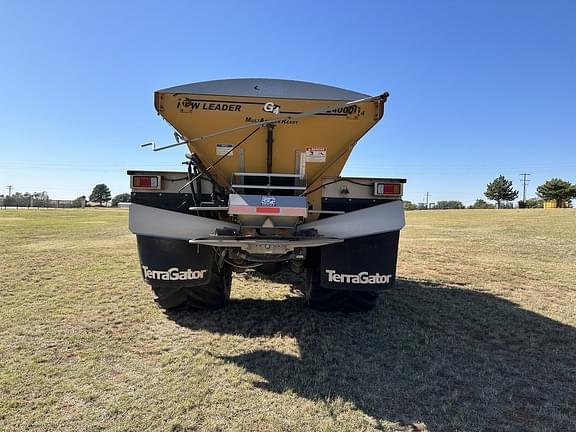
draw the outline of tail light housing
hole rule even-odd
[[[402,194],[402,184],[400,183],[378,182],[374,182],[374,196],[381,196],[400,197]]]
[[[161,176],[157,175],[131,175],[131,188],[138,190],[161,190]]]

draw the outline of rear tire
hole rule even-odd
[[[187,300],[187,296],[185,288],[164,287],[157,287],[151,286],[154,294],[154,299],[157,304],[164,309],[168,310],[177,308],[185,304]]]
[[[192,309],[203,310],[212,310],[224,307],[229,301],[231,291],[232,273],[231,265],[224,263],[222,268],[218,271],[215,264],[213,267],[212,276],[210,283],[206,285],[186,288],[187,300],[187,306]]]
[[[321,311],[333,311],[341,309],[343,299],[341,291],[326,289],[320,286],[320,272],[315,268],[307,268],[306,273],[304,291],[306,303],[310,308]]]
[[[310,251],[309,259],[306,272],[304,291],[306,303],[310,308],[321,311],[327,311],[366,312],[373,309],[377,304],[379,296],[379,292],[375,291],[338,290],[324,288],[320,286],[321,277],[320,254],[315,251]]]
[[[353,312],[366,312],[371,310],[377,305],[379,296],[379,292],[375,291],[344,291],[347,295],[346,310]]]
[[[231,291],[232,273],[231,266],[225,263],[219,271],[216,264],[213,261],[210,281],[207,285],[188,287],[152,287],[155,297],[156,303],[162,308],[166,310],[172,310],[184,307],[197,310],[212,310],[222,308],[228,303]]]
[[[320,311],[333,311],[341,309],[343,298],[340,291],[322,288],[320,285],[321,276],[320,271],[320,252],[314,249],[308,249],[308,259],[306,265],[304,291],[305,299],[308,306],[312,309]]]

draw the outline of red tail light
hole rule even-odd
[[[132,188],[139,189],[160,189],[160,176],[147,176],[134,175],[132,178]]]
[[[374,185],[374,195],[379,196],[402,196],[402,185],[398,183],[391,183],[376,182]]]

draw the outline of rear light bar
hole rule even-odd
[[[263,215],[286,216],[294,216],[307,217],[307,208],[303,207],[278,207],[238,205],[234,205],[229,207],[229,215]]]
[[[131,175],[131,185],[132,189],[140,189],[157,190],[161,190],[161,176],[157,175]]]
[[[402,196],[402,184],[398,183],[376,182],[374,184],[374,196]]]

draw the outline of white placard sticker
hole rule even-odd
[[[326,162],[327,151],[326,147],[307,147],[305,150],[305,158],[306,162]]]
[[[233,156],[233,151],[230,151],[233,147],[233,144],[216,144],[216,155],[219,156],[223,156],[227,154],[228,157]]]

